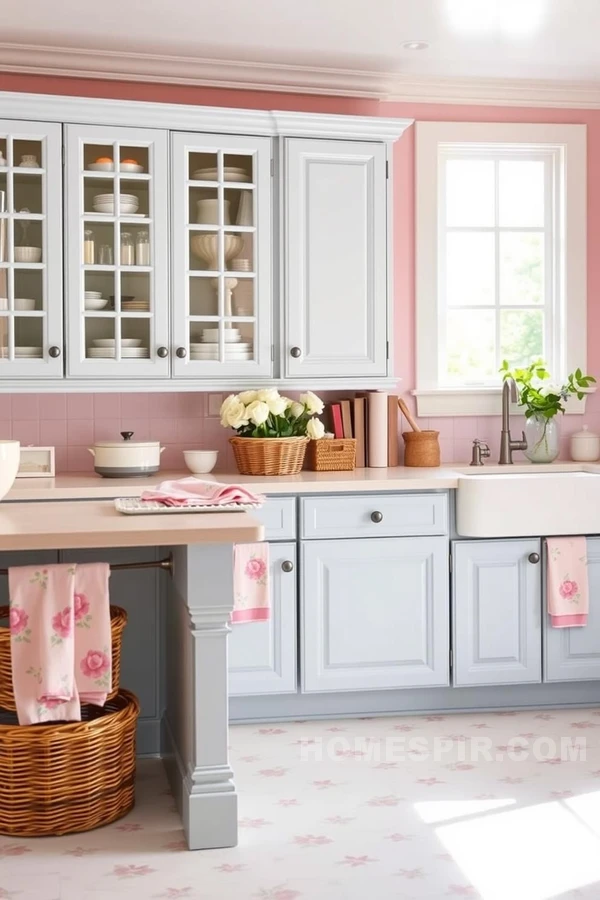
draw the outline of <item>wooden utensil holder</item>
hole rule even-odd
[[[430,430],[403,432],[405,447],[404,465],[408,467],[440,467],[440,459],[439,432]]]

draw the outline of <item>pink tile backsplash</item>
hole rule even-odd
[[[165,448],[162,457],[163,469],[184,468],[182,449],[215,449],[220,451],[218,470],[234,470],[235,466],[228,439],[232,434],[221,427],[218,416],[208,416],[208,395],[195,393],[124,394],[100,394],[0,395],[0,437],[17,439],[24,443],[56,447],[56,471],[89,472],[93,470],[93,459],[87,448],[99,440],[119,440],[121,431],[134,431],[134,439],[159,441]],[[487,442],[491,450],[490,463],[498,460],[501,417],[475,417],[418,419],[421,428],[439,430],[442,462],[470,462],[472,441],[476,437]],[[586,414],[561,417],[561,458],[569,459],[569,436],[585,423],[593,430],[600,432],[600,395],[594,394],[588,396]],[[525,422],[522,417],[512,416],[511,431],[518,438]],[[341,395],[322,393],[324,400],[335,399]],[[403,420],[399,425],[399,432],[407,429]],[[410,406],[414,408],[413,398],[405,395]],[[212,400],[211,410],[218,408]]]

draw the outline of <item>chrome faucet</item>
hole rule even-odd
[[[510,401],[516,402],[517,398],[516,385],[513,379],[509,378],[504,380],[502,392],[502,425],[500,447],[499,464],[513,464],[512,454],[513,450],[523,450],[527,449],[527,444],[524,431],[522,434],[522,440],[518,441],[512,439],[510,431]]]

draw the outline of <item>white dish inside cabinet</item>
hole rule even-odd
[[[168,209],[167,135],[164,131],[68,125],[67,130],[67,207],[70,224],[67,250],[68,292],[69,376],[131,379],[164,378],[169,376]]]

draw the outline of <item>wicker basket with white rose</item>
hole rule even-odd
[[[324,437],[325,429],[317,415],[323,412],[324,405],[320,398],[310,391],[301,394],[297,402],[281,395],[276,389],[248,390],[227,397],[220,408],[221,424],[236,431],[236,436],[230,438],[239,472],[250,475],[283,475],[300,473],[303,465],[306,447],[310,439],[316,440]]]

